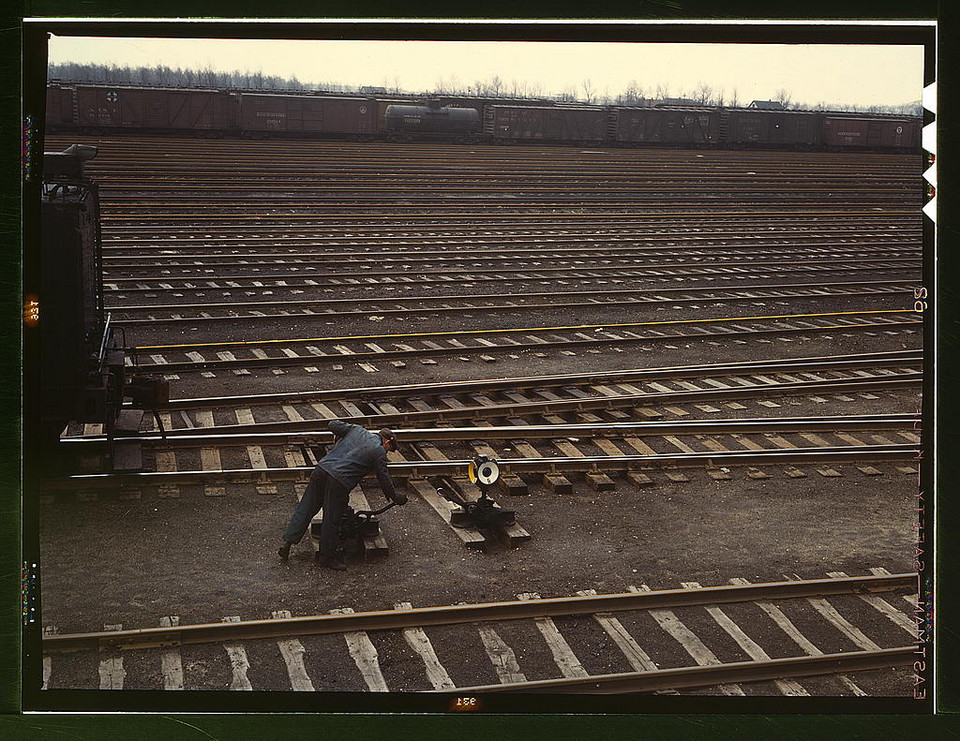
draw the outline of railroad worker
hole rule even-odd
[[[301,540],[312,519],[322,507],[324,515],[321,528],[320,549],[316,555],[317,561],[321,566],[337,570],[346,569],[340,544],[340,524],[348,503],[349,493],[363,477],[375,472],[381,488],[387,498],[398,504],[406,504],[407,495],[396,491],[386,467],[387,452],[396,450],[396,434],[385,427],[375,434],[357,425],[333,419],[328,425],[336,440],[334,446],[318,463],[282,537],[283,542],[277,553],[284,560],[288,560],[290,547]]]

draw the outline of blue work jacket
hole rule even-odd
[[[338,420],[331,420],[328,427],[337,439],[335,446],[318,462],[318,467],[325,471],[349,491],[365,476],[371,473],[375,473],[383,493],[391,500],[395,494],[395,488],[387,470],[387,453],[382,444],[381,436],[356,425]]]

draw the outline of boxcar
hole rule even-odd
[[[46,102],[45,121],[47,126],[53,128],[72,125],[74,121],[74,88],[69,86],[49,85],[46,90]]]
[[[759,147],[813,149],[821,146],[821,118],[819,113],[803,111],[776,111],[745,109],[731,109],[726,114],[724,124],[726,145],[733,147]]]
[[[901,149],[917,149],[920,145],[920,131],[921,125],[919,119],[893,119],[850,117],[845,116],[825,116],[823,122],[823,142],[825,147],[846,149],[853,148]]]
[[[711,146],[719,144],[719,133],[720,115],[718,110],[690,109],[671,109],[647,107],[619,107],[611,111],[611,127],[613,142],[624,145],[636,145],[647,144],[685,146]]]
[[[209,89],[151,88],[78,85],[76,89],[77,121],[81,127],[134,129],[164,131],[202,131],[221,132],[229,129],[231,124],[229,97],[218,91]]]
[[[258,135],[280,133],[342,136],[373,137],[377,132],[377,108],[375,100],[360,97],[254,93],[237,93],[240,133]]]
[[[490,105],[485,109],[484,134],[496,142],[525,141],[546,141],[576,143],[599,143],[606,139],[607,113],[603,108],[514,106]]]

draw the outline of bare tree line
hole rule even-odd
[[[730,92],[702,81],[689,90],[683,87],[672,89],[668,83],[646,84],[633,78],[621,92],[612,92],[605,86],[602,90],[589,78],[584,78],[579,84],[569,83],[560,91],[546,92],[541,84],[513,78],[506,80],[495,74],[484,80],[465,82],[453,75],[438,78],[432,90],[411,91],[403,89],[399,76],[382,80],[382,85],[373,89],[378,93],[416,95],[457,95],[493,98],[541,99],[559,102],[607,105],[640,106],[666,102],[681,105],[742,107],[752,102],[742,99],[736,86]],[[334,82],[306,83],[293,76],[289,78],[248,71],[221,72],[208,67],[196,69],[165,66],[137,67],[97,64],[64,63],[49,65],[48,80],[110,84],[129,84],[149,86],[228,88],[238,89],[284,91],[295,90],[334,93],[356,93],[370,90]],[[782,87],[769,99],[790,110],[841,111],[914,115],[923,114],[920,100],[895,106],[866,106],[820,101],[813,104],[794,101],[790,92]]]

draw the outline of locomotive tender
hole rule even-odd
[[[120,131],[247,137],[296,136],[398,141],[426,138],[444,138],[467,143],[550,143],[580,146],[753,148],[919,152],[922,120],[913,116],[701,106],[607,106],[496,99],[439,97],[423,105],[415,98],[314,93],[227,91],[222,90],[52,83],[47,86],[46,121],[48,129],[97,133]]]

